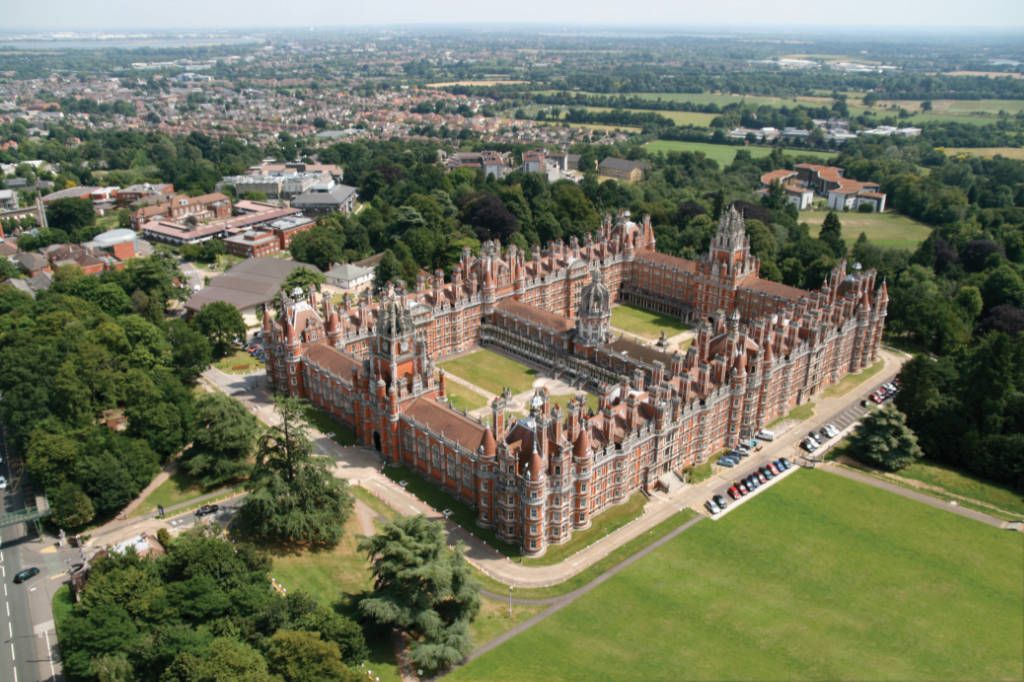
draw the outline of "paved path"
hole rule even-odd
[[[696,485],[689,485],[667,494],[655,493],[639,518],[596,541],[558,564],[543,566],[519,563],[506,557],[453,522],[445,522],[451,543],[461,542],[466,546],[466,558],[482,572],[501,582],[521,588],[547,587],[561,583],[596,563],[627,542],[644,533],[683,509],[692,508],[703,514],[701,506],[704,500],[739,474],[736,470],[721,469],[706,481]],[[335,459],[334,474],[362,486],[402,514],[421,514],[444,522],[439,510],[430,507],[381,473],[382,461],[378,453],[367,448],[354,446],[340,446],[329,437],[311,430],[315,451]],[[840,396],[820,398],[815,406],[814,416],[804,422],[797,422],[751,458],[751,465],[784,455],[792,456],[805,431],[818,428],[836,418],[843,416],[876,386],[889,380],[897,374],[907,356],[883,349],[881,356],[886,365],[875,376]],[[232,375],[210,368],[202,377],[208,385],[240,399],[254,415],[269,424],[276,423],[277,416],[262,374]]]
[[[914,491],[902,486],[882,480],[876,477],[834,462],[829,462],[819,467],[824,471],[844,477],[906,498],[998,528],[1003,529],[1009,526],[1008,522],[985,513],[957,505],[930,495]]]

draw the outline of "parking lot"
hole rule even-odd
[[[741,459],[732,467],[716,465],[713,477],[704,483],[699,511],[716,519],[720,518],[731,509],[787,475],[800,466],[812,466],[823,459],[826,452],[848,435],[867,412],[881,406],[869,398],[878,390],[879,385],[873,385],[869,390],[861,394],[847,406],[827,417],[813,418],[793,425],[773,441],[758,441],[748,456]],[[727,491],[739,481],[746,478],[780,457],[785,457],[793,466],[735,501]],[[813,453],[804,452],[799,443],[812,432],[818,435],[826,424],[833,426],[835,435],[828,438],[817,435],[820,445]],[[703,506],[708,499],[720,495],[728,504],[723,512],[712,514]]]

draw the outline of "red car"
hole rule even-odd
[[[729,496],[734,500],[738,499],[742,496],[739,491],[737,487],[734,485],[727,490]]]
[[[774,463],[769,462],[766,466],[773,474],[773,475],[777,475],[780,473],[778,468],[776,467]]]

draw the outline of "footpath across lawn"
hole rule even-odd
[[[511,680],[522,679],[601,680],[817,679],[826,680],[1020,680],[1024,675],[1024,611],[1024,567],[1021,537],[824,472],[804,471],[786,479],[719,521],[700,523],[543,622],[450,675],[453,680]]]

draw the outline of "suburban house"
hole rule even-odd
[[[308,191],[295,197],[291,202],[292,207],[298,208],[310,215],[323,215],[337,212],[350,213],[354,211],[357,194],[356,188],[342,184],[335,184],[331,180],[330,182],[315,186]]]
[[[608,157],[601,161],[598,169],[601,176],[607,177],[628,182],[638,182],[643,180],[645,171],[649,164],[644,161],[635,161],[613,157]]]
[[[19,207],[17,191],[10,189],[0,189],[0,211],[10,211],[17,210]]]

